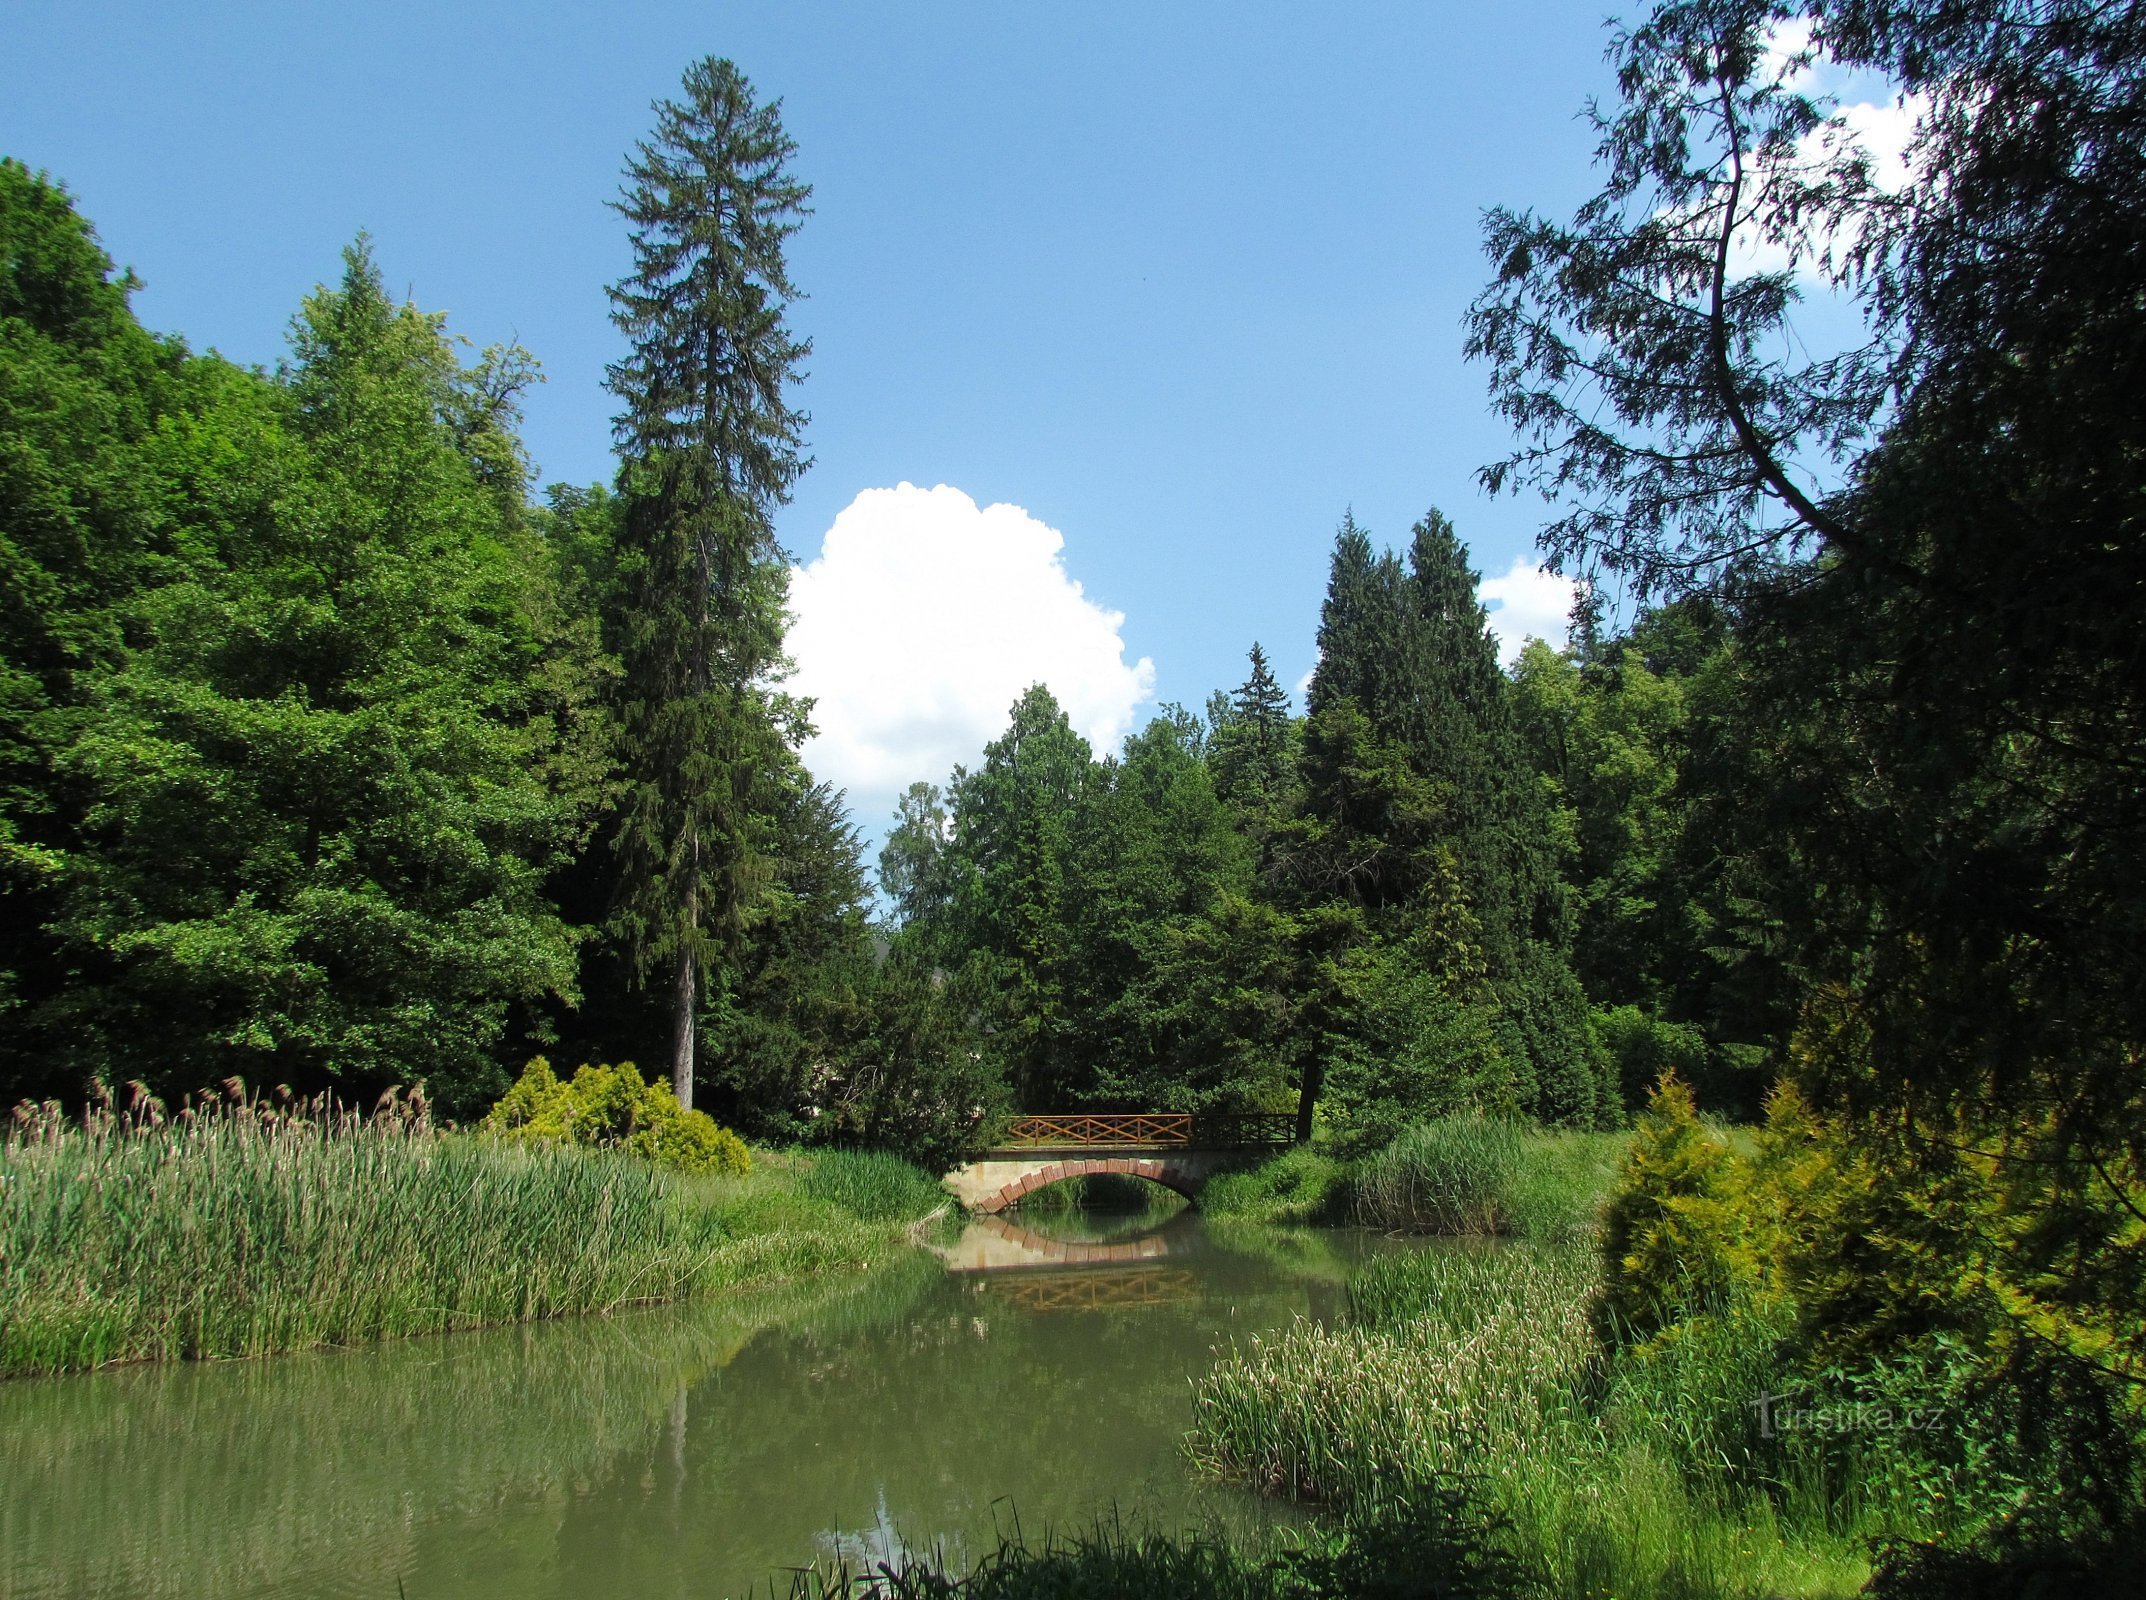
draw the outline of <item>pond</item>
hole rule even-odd
[[[1129,1521],[1237,1526],[1284,1514],[1235,1489],[1200,1482],[1181,1459],[1190,1385],[1218,1343],[1336,1311],[1348,1266],[1391,1242],[1350,1232],[1284,1233],[1215,1223],[1183,1213],[981,1220],[938,1246],[844,1278],[729,1300],[253,1362],[145,1367],[0,1385],[0,1595],[19,1600],[170,1596],[476,1598],[741,1595],[788,1592],[780,1570],[844,1554],[857,1564],[937,1545],[955,1562],[991,1546],[995,1528],[1079,1527],[1115,1507]]]

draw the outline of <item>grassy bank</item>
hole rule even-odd
[[[1232,1349],[1197,1386],[1191,1450],[1202,1467],[1267,1493],[1321,1504],[1369,1529],[1415,1516],[1403,1509],[1464,1483],[1477,1528],[1496,1529],[1544,1593],[1636,1597],[1851,1595],[1868,1579],[1868,1538],[1936,1531],[1966,1486],[1894,1453],[1892,1440],[1772,1436],[1752,1402],[1796,1387],[1781,1361],[1784,1309],[1750,1305],[1640,1351],[1604,1352],[1587,1317],[1602,1271],[1593,1225],[1628,1136],[1545,1133],[1473,1118],[1412,1127],[1387,1147],[1348,1160],[1312,1147],[1217,1181],[1206,1198],[1211,1213],[1270,1221],[1341,1221],[1452,1237],[1450,1242],[1375,1263],[1350,1281],[1347,1316],[1338,1326],[1305,1325]]]
[[[1790,1384],[1775,1363],[1781,1329],[1756,1308],[1707,1334],[1634,1356],[1604,1357],[1589,1329],[1585,1306],[1600,1271],[1588,1244],[1473,1246],[1462,1242],[1376,1263],[1350,1284],[1348,1319],[1336,1328],[1305,1324],[1227,1353],[1197,1387],[1192,1451],[1202,1466],[1270,1493],[1316,1502],[1369,1521],[1442,1484],[1466,1482],[1483,1526],[1504,1528],[1513,1548],[1550,1594],[1628,1597],[1849,1596],[1868,1579],[1868,1537],[1936,1531],[1957,1486],[1928,1474],[1888,1473],[1888,1439],[1872,1438],[1867,1459],[1847,1439],[1768,1434],[1751,1402]]]
[[[1483,1526],[1464,1490],[1451,1487],[1419,1497],[1403,1514],[1343,1520],[1325,1529],[1283,1531],[1261,1549],[1247,1549],[1211,1532],[1170,1533],[1130,1529],[1114,1519],[1071,1533],[1055,1532],[1033,1547],[1008,1537],[964,1573],[948,1573],[928,1561],[862,1573],[834,1564],[792,1574],[787,1591],[789,1600],[1146,1600],[1166,1596],[1176,1600],[1549,1600],[1538,1575],[1511,1547],[1508,1528]],[[770,1600],[782,1591],[771,1581]]]
[[[246,1356],[605,1310],[862,1265],[896,1246],[903,1225],[939,1202],[927,1176],[890,1157],[829,1152],[806,1156],[761,1155],[749,1177],[684,1176],[611,1152],[513,1144],[433,1129],[421,1116],[358,1117],[329,1110],[249,1104],[218,1107],[178,1118],[93,1116],[86,1124],[32,1117],[0,1144],[0,1375],[77,1370],[123,1361]]]
[[[1408,1128],[1388,1146],[1348,1159],[1316,1145],[1292,1149],[1260,1165],[1212,1179],[1201,1198],[1202,1209],[1213,1218],[1277,1224],[1355,1224],[1389,1231],[1525,1238],[1541,1241],[1576,1238],[1587,1230],[1627,1140],[1625,1135],[1529,1130],[1516,1124],[1479,1118],[1452,1118]]]

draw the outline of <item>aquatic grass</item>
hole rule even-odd
[[[1209,1217],[1265,1224],[1316,1224],[1343,1220],[1347,1202],[1349,1170],[1346,1164],[1314,1146],[1297,1146],[1257,1165],[1215,1175],[1204,1186],[1198,1204]]]
[[[1359,1518],[1459,1473],[1481,1486],[1486,1512],[1509,1520],[1529,1561],[1540,1564],[1557,1594],[1643,1597],[1850,1595],[1869,1574],[1864,1537],[1903,1526],[1904,1507],[1870,1495],[1843,1494],[1816,1460],[1757,1440],[1749,1400],[1780,1385],[1774,1326],[1763,1318],[1638,1364],[1603,1356],[1585,1317],[1599,1265],[1588,1246],[1454,1242],[1371,1263],[1352,1280],[1341,1325],[1299,1324],[1280,1335],[1234,1346],[1195,1387],[1190,1454],[1209,1470],[1267,1492],[1315,1502]]]
[[[50,1108],[22,1113],[0,1147],[0,1374],[78,1370],[122,1361],[245,1356],[607,1310],[853,1265],[891,1248],[897,1230],[811,1191],[818,1163],[774,1163],[753,1178],[688,1177],[615,1152],[521,1145],[433,1128],[421,1108],[395,1101],[370,1118],[330,1105],[239,1099],[166,1117],[151,1103],[126,1116],[99,1109],[75,1123]],[[878,1178],[876,1204],[892,1205],[893,1181]]]
[[[1257,1338],[1224,1354],[1196,1387],[1191,1452],[1207,1468],[1268,1492],[1350,1508],[1376,1503],[1392,1490],[1466,1470],[1496,1476],[1517,1470],[1550,1440],[1593,1353],[1584,1305],[1591,1263],[1582,1249],[1517,1246],[1481,1263],[1443,1252],[1375,1266],[1368,1274],[1371,1302],[1362,1312],[1352,1289],[1351,1325],[1337,1328],[1301,1322],[1274,1338]],[[1418,1302],[1410,1293],[1436,1283]]]
[[[1407,1127],[1389,1144],[1360,1160],[1353,1175],[1353,1209],[1360,1223],[1389,1230],[1455,1234],[1496,1234],[1510,1231],[1507,1201],[1525,1157],[1526,1134],[1514,1122],[1476,1117],[1454,1117]]]
[[[1295,1147],[1260,1164],[1213,1177],[1203,1190],[1199,1207],[1212,1218],[1281,1225],[1350,1222],[1391,1232],[1500,1236],[1548,1242],[1583,1238],[1613,1180],[1629,1135],[1531,1129],[1510,1121],[1458,1116],[1410,1126],[1384,1147],[1347,1161],[1316,1145]]]
[[[1547,1241],[1577,1239],[1591,1228],[1595,1211],[1613,1181],[1626,1136],[1527,1129],[1511,1121],[1458,1116],[1410,1126],[1385,1147],[1358,1160],[1350,1175],[1352,1215],[1362,1224],[1392,1231],[1461,1235],[1495,1235]]]
[[[1036,1545],[1023,1541],[1017,1525],[966,1572],[949,1572],[942,1551],[907,1551],[862,1572],[845,1562],[826,1563],[790,1574],[787,1600],[1152,1600],[1160,1595],[1198,1600],[1549,1600],[1543,1577],[1515,1547],[1511,1522],[1483,1508],[1472,1481],[1456,1477],[1370,1515],[1319,1528],[1279,1531],[1249,1546],[1208,1528],[1174,1533],[1128,1525],[1115,1513],[1070,1534],[1054,1530]]]
[[[938,1182],[910,1162],[886,1152],[823,1148],[804,1153],[798,1183],[799,1192],[825,1201],[868,1221],[913,1220],[948,1202],[948,1195]]]

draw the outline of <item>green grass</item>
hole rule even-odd
[[[803,1167],[796,1186],[805,1195],[828,1202],[867,1221],[913,1221],[948,1203],[949,1195],[936,1180],[906,1160],[884,1152],[824,1149],[800,1153]]]
[[[1261,1548],[1246,1548],[1208,1531],[1131,1530],[1113,1516],[1072,1534],[1055,1531],[1036,1547],[1009,1535],[965,1573],[949,1573],[931,1553],[867,1573],[826,1564],[791,1575],[788,1600],[1183,1600],[1541,1600],[1541,1579],[1511,1547],[1509,1525],[1482,1513],[1467,1485],[1457,1482],[1417,1496],[1388,1515],[1347,1520],[1326,1528],[1281,1531]]]
[[[1204,1186],[1199,1202],[1201,1210],[1213,1218],[1268,1224],[1312,1224],[1344,1220],[1349,1180],[1348,1166],[1315,1147],[1297,1146],[1253,1167],[1217,1174]]]
[[[1578,1239],[1591,1228],[1596,1207],[1613,1179],[1627,1136],[1527,1129],[1517,1124],[1481,1118],[1449,1118],[1408,1128],[1388,1146],[1347,1162],[1316,1146],[1293,1148],[1255,1167],[1219,1175],[1207,1184],[1200,1208],[1216,1219],[1286,1225],[1351,1222],[1392,1232],[1520,1237],[1541,1241]]]
[[[1783,1387],[1776,1324],[1758,1307],[1640,1356],[1605,1357],[1592,1338],[1585,1309],[1599,1271],[1590,1245],[1456,1242],[1373,1263],[1353,1278],[1342,1326],[1300,1325],[1228,1351],[1197,1386],[1191,1452],[1203,1467],[1267,1493],[1313,1501],[1363,1519],[1438,1484],[1464,1479],[1478,1487],[1484,1515],[1511,1526],[1519,1552],[1555,1594],[1651,1598],[1849,1595],[1868,1578],[1865,1536],[1926,1529],[1929,1502],[1841,1469],[1830,1442],[1760,1438],[1750,1400]]]
[[[864,1262],[896,1246],[900,1221],[922,1214],[939,1196],[927,1177],[881,1156],[762,1156],[749,1177],[682,1176],[620,1153],[502,1142],[435,1130],[420,1117],[361,1118],[322,1107],[291,1109],[255,1104],[68,1124],[44,1114],[0,1144],[0,1375],[85,1369],[122,1361],[248,1356],[669,1301]]]

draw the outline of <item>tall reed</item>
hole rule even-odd
[[[746,1280],[778,1278],[862,1258],[890,1243],[895,1230],[799,1190],[806,1163],[751,1179],[689,1178],[616,1153],[508,1143],[435,1129],[421,1103],[391,1097],[370,1117],[330,1102],[257,1099],[236,1091],[230,1100],[166,1114],[147,1098],[122,1113],[101,1105],[74,1122],[53,1107],[21,1108],[0,1147],[0,1374],[70,1370],[129,1360],[252,1355],[679,1299]]]
[[[1348,1319],[1337,1328],[1301,1323],[1277,1337],[1235,1347],[1196,1386],[1192,1455],[1207,1468],[1265,1491],[1326,1504],[1358,1518],[1457,1476],[1481,1487],[1487,1512],[1509,1520],[1521,1549],[1560,1594],[1644,1597],[1850,1595],[1869,1573],[1859,1535],[1903,1526],[1899,1506],[1833,1503],[1817,1475],[1798,1483],[1794,1457],[1762,1462],[1729,1451],[1749,1431],[1750,1401],[1779,1383],[1768,1341],[1758,1336],[1684,1350],[1659,1367],[1628,1372],[1605,1362],[1590,1333],[1585,1307],[1599,1273],[1588,1246],[1456,1242],[1375,1263],[1351,1283]]]

